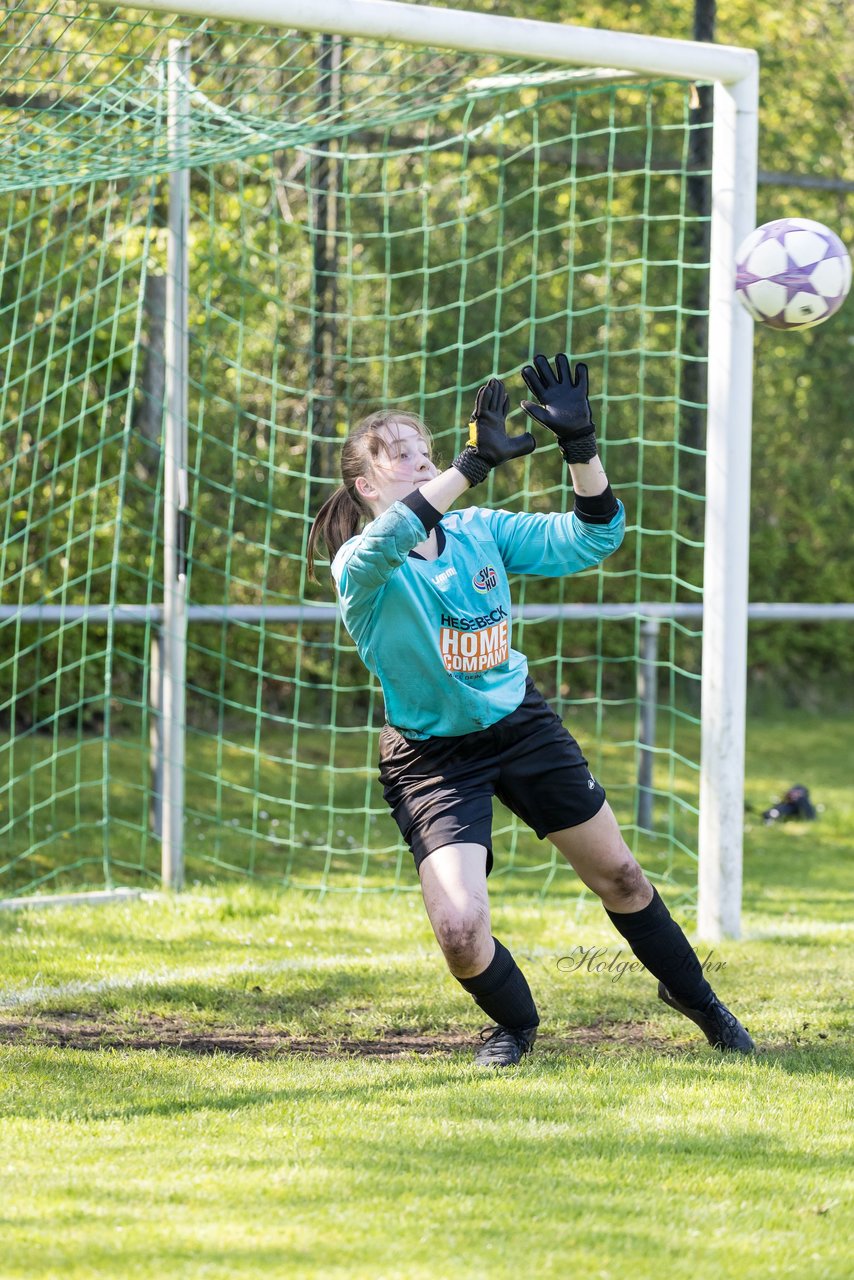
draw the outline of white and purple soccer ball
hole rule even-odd
[[[834,314],[842,304],[850,288],[852,277],[851,260],[839,237],[822,223],[802,218],[784,218],[762,224],[741,243],[736,259],[736,291],[739,299],[754,319],[777,329],[804,329],[819,324]]]

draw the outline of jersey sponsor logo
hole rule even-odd
[[[449,672],[481,672],[506,662],[509,658],[508,622],[503,620],[478,630],[460,630],[444,625],[440,632],[440,645],[444,665]]]
[[[496,571],[493,566],[488,564],[479,570],[472,579],[472,586],[479,592],[487,592],[495,588],[498,580]]]
[[[457,630],[479,630],[507,618],[507,610],[502,606],[498,606],[488,614],[474,617],[458,617],[446,614],[441,615],[441,627],[448,627]]]
[[[442,587],[451,579],[457,575],[457,571],[455,567],[451,566],[432,579],[433,584]]]

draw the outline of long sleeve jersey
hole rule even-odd
[[[561,514],[519,513],[474,507],[441,515],[417,492],[395,503],[339,549],[331,565],[343,621],[366,666],[381,682],[388,722],[407,738],[458,736],[486,728],[516,709],[524,698],[527,669],[525,656],[512,648],[512,610],[508,573],[557,577],[572,574],[601,562],[621,544],[625,527],[624,509],[608,488],[606,500],[576,498],[576,511]],[[441,518],[438,559],[430,561],[411,553]]]

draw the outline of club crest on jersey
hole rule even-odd
[[[488,592],[497,586],[497,574],[495,568],[490,565],[486,565],[473,576],[472,583],[474,589],[482,593]]]

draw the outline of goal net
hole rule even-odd
[[[537,350],[587,361],[601,454],[630,524],[622,549],[602,566],[566,580],[517,579],[514,645],[527,653],[532,674],[580,741],[644,867],[690,899],[697,885],[704,534],[710,203],[707,92],[701,81],[387,40],[59,2],[16,4],[0,31],[0,103],[9,144],[2,167],[0,542],[0,896],[41,889],[158,882],[167,788],[180,768],[184,878],[258,877],[324,891],[411,888],[416,882],[375,780],[382,699],[336,617],[326,564],[318,587],[305,576],[305,543],[312,516],[338,480],[338,452],[348,428],[368,411],[386,404],[422,414],[446,465],[459,449],[476,388],[494,373],[521,399],[520,369]],[[535,455],[496,471],[475,501],[515,510],[565,510],[573,498],[558,450],[542,439]],[[577,894],[578,880],[496,804],[494,876],[519,889]],[[186,360],[177,485],[169,492],[168,401],[182,342]],[[178,674],[163,627],[170,591],[182,593],[186,640]],[[171,255],[182,217],[188,230],[180,281]],[[185,700],[177,713],[162,690],[170,678]]]

